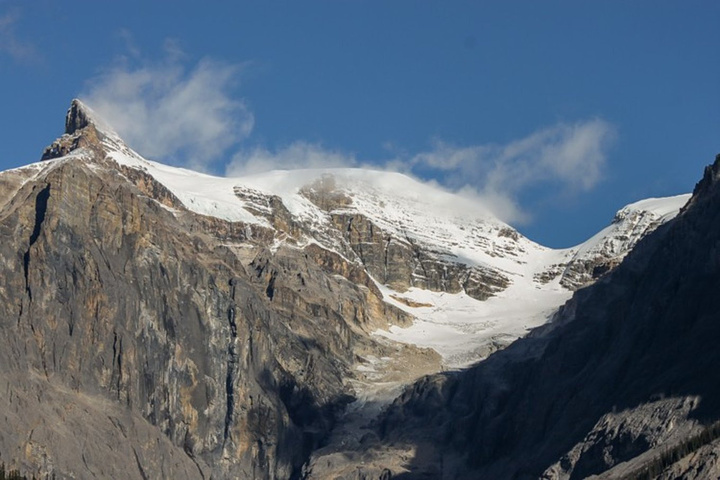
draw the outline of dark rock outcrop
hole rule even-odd
[[[64,135],[55,141],[43,151],[41,160],[48,160],[64,156],[75,150],[82,148],[93,150],[95,154],[101,158],[103,156],[100,145],[103,135],[98,130],[96,126],[90,119],[90,114],[87,109],[79,100],[75,99],[72,102],[66,116]]]
[[[407,236],[401,238],[380,228],[368,218],[360,213],[343,211],[343,207],[351,204],[352,200],[340,192],[333,190],[335,184],[328,175],[323,178],[322,195],[318,192],[318,188],[300,191],[319,207],[328,210],[334,230],[341,233],[341,238],[335,240],[341,245],[344,253],[355,259],[378,281],[402,293],[411,287],[451,293],[464,292],[477,300],[485,300],[506,288],[510,284],[510,280],[500,272],[487,267],[469,266],[463,263],[450,260],[446,252],[433,251]]]
[[[94,127],[95,126],[87,107],[77,99],[74,99],[71,103],[71,105],[67,113],[65,123],[65,135],[72,135],[89,127]]]

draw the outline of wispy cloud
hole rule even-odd
[[[358,163],[354,155],[335,150],[326,149],[320,144],[297,141],[285,147],[272,151],[264,147],[256,147],[238,152],[227,165],[225,173],[229,176],[238,176],[277,169],[349,167],[357,166]]]
[[[592,189],[602,178],[608,150],[615,136],[615,128],[609,123],[600,119],[555,124],[505,144],[456,145],[439,139],[433,141],[428,150],[412,153],[392,145],[390,158],[359,160],[354,154],[300,140],[281,147],[270,148],[246,142],[254,127],[254,117],[244,102],[236,97],[234,89],[243,67],[205,59],[188,66],[186,55],[174,40],[166,40],[164,61],[154,63],[145,62],[131,35],[123,30],[120,35],[130,56],[119,57],[113,65],[91,80],[82,98],[114,127],[127,142],[144,156],[201,170],[224,168],[227,176],[238,176],[276,169],[348,167],[367,167],[405,173],[418,179],[431,182],[482,204],[500,218],[510,223],[521,223],[529,220],[526,191],[534,191],[533,201],[560,196],[574,195]]]
[[[539,130],[527,136],[504,145],[490,145],[456,146],[439,140],[434,142],[431,150],[414,155],[403,163],[410,172],[419,172],[439,178],[441,183],[448,187],[475,193],[480,197],[493,204],[497,213],[508,222],[522,222],[529,218],[518,199],[525,189],[546,185],[553,185],[555,193],[574,194],[592,189],[602,178],[607,156],[607,151],[615,137],[615,128],[609,123],[600,119],[592,119],[571,124],[563,123]]]
[[[401,152],[388,159],[362,163],[354,155],[335,150],[329,150],[320,145],[300,141],[280,149],[256,148],[239,152],[227,166],[226,173],[233,176],[276,169],[370,166],[377,169],[401,172],[426,181],[432,181],[445,188],[481,203],[498,217],[510,223],[522,223],[531,219],[521,199],[522,193],[529,189],[546,186],[553,187],[548,195],[572,195],[593,189],[602,178],[608,150],[615,136],[615,128],[609,123],[599,118],[573,123],[562,123],[538,130],[525,137],[503,144],[459,146],[435,139],[429,150],[412,154]]]
[[[16,60],[23,62],[32,62],[37,60],[39,56],[35,48],[30,43],[20,40],[17,35],[15,29],[16,25],[20,18],[20,12],[16,10],[0,15],[0,51],[11,56]]]
[[[233,89],[242,70],[241,66],[205,59],[193,65],[186,65],[183,54],[177,43],[169,40],[166,44],[166,57],[162,62],[152,63],[119,57],[114,64],[89,81],[86,91],[79,96],[108,122],[132,147],[145,156],[205,171],[232,147],[236,146],[251,133],[255,119],[243,101],[233,97]],[[140,57],[139,52],[131,50],[131,56]],[[128,41],[133,40],[125,33],[120,34]]]

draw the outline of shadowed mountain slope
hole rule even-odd
[[[553,322],[465,372],[427,377],[406,391],[388,410],[380,427],[387,446],[414,445],[416,455],[401,478],[560,478],[581,479],[613,469],[608,478],[631,478],[666,452],[701,434],[720,419],[720,301],[720,155],[696,187],[692,198],[678,217],[644,238],[617,269],[590,287],[581,290],[558,312]],[[706,465],[690,465],[687,478],[709,478],[718,468],[705,452]],[[706,445],[715,437],[707,434]]]

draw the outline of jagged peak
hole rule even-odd
[[[89,126],[93,126],[97,131],[105,136],[118,136],[113,129],[104,119],[80,99],[76,98],[72,100],[70,107],[67,112],[65,122],[65,134],[72,135],[81,130]]]
[[[71,135],[93,123],[92,116],[88,107],[78,99],[73,99],[70,107],[67,112],[65,122],[65,134]]]
[[[693,196],[697,196],[709,189],[717,182],[720,177],[720,154],[716,155],[714,163],[705,167],[703,178],[696,184],[693,194]]]
[[[42,160],[56,158],[66,155],[76,149],[84,147],[100,147],[103,140],[108,140],[117,145],[124,144],[109,125],[94,111],[82,101],[76,98],[72,101],[65,118],[65,130],[64,135],[56,140],[43,151]]]

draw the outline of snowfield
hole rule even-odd
[[[190,211],[227,220],[269,225],[265,217],[255,216],[245,209],[246,203],[234,193],[238,191],[278,196],[296,219],[319,229],[328,226],[327,214],[299,193],[301,189],[331,174],[337,188],[351,199],[353,203],[340,210],[363,215],[383,230],[400,238],[407,238],[429,250],[444,253],[449,259],[470,265],[488,267],[503,272],[512,282],[508,288],[486,301],[478,301],[463,293],[455,294],[412,288],[406,292],[397,292],[377,282],[386,300],[414,316],[414,324],[407,328],[392,326],[389,331],[377,330],[375,335],[436,350],[448,368],[464,367],[485,357],[546,322],[559,307],[572,296],[572,291],[560,285],[559,276],[547,283],[537,282],[537,275],[574,260],[601,254],[623,257],[646,231],[672,218],[689,199],[689,195],[645,200],[627,206],[620,210],[612,224],[584,243],[569,249],[549,249],[527,239],[493,216],[483,205],[398,173],[357,169],[324,169],[275,171],[239,178],[215,177],[152,162],[117,151],[112,157],[119,163],[144,169],[174,193]],[[412,307],[397,298],[428,306]],[[334,249],[333,245],[324,243],[325,248]],[[506,235],[513,231],[517,238]]]

